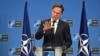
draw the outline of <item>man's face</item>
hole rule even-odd
[[[51,17],[55,20],[56,20],[62,15],[62,11],[61,8],[57,7],[55,7],[52,9],[52,13]]]

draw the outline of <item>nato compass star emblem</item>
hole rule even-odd
[[[89,52],[88,45],[89,47],[88,40],[89,42],[88,35],[86,34],[81,34],[80,39],[80,45],[79,54],[82,53],[88,56],[89,56]],[[82,39],[82,37],[83,37],[83,38]]]
[[[21,52],[25,54],[27,56],[28,56],[29,52],[30,54],[31,48],[31,41],[30,43],[31,39],[32,38],[29,38],[27,34],[23,34],[21,35],[27,39],[23,40],[22,41],[22,45]]]

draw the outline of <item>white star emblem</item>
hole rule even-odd
[[[31,41],[30,43],[31,39],[32,38],[28,38],[29,37],[25,34],[23,34],[21,35],[27,38],[27,39],[26,40],[22,40],[22,44],[23,42],[21,50],[25,55],[28,55],[31,50]],[[28,51],[28,43],[30,46]]]
[[[81,36],[83,36],[87,37],[88,38],[84,40],[84,39],[81,38],[83,37],[80,37],[80,46],[79,53],[81,53],[81,52],[88,56],[89,56],[89,52],[88,47],[89,46],[88,41],[89,41],[88,36],[87,34],[81,34]]]

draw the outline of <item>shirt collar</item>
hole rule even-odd
[[[59,19],[57,19],[56,22],[57,24],[59,21]],[[51,22],[53,22],[53,18],[51,18]]]

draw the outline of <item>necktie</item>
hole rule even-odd
[[[53,28],[56,21],[53,21],[52,27],[53,25]],[[52,30],[53,34],[54,34],[54,27]]]

